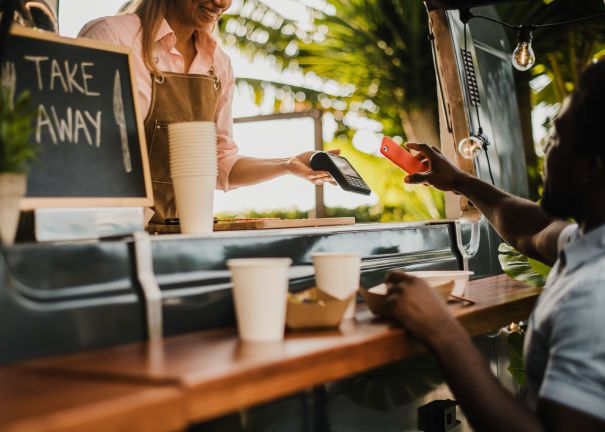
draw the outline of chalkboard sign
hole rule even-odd
[[[129,49],[84,39],[69,39],[46,33],[18,28],[13,30],[7,41],[5,62],[2,66],[3,85],[12,84],[17,94],[26,89],[31,92],[37,111],[33,140],[40,144],[40,154],[28,173],[27,195],[21,208],[103,206],[151,206],[153,202],[144,132],[137,110],[137,96]]]

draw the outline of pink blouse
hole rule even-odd
[[[227,191],[229,187],[229,174],[235,162],[239,159],[237,145],[233,142],[232,123],[232,103],[235,84],[234,74],[229,57],[217,44],[213,37],[205,32],[196,32],[196,42],[197,54],[188,71],[184,71],[184,58],[176,48],[176,36],[166,20],[163,20],[155,38],[154,59],[160,71],[179,73],[208,74],[210,67],[214,64],[215,72],[221,81],[222,91],[218,103],[215,119],[217,132],[218,172],[217,187]],[[83,27],[78,36],[126,46],[133,50],[134,58],[134,70],[137,82],[141,114],[146,118],[150,108],[152,89],[151,75],[143,60],[142,39],[140,20],[135,13],[101,18],[90,22]]]

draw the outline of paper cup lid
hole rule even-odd
[[[289,258],[239,258],[235,259],[227,259],[227,267],[237,267],[278,266],[289,266],[292,264],[292,260]]]

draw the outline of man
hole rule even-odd
[[[471,424],[477,431],[605,431],[605,97],[605,60],[587,67],[573,95],[565,102],[547,146],[544,195],[540,206],[506,193],[457,169],[435,149],[419,143],[407,146],[419,151],[419,157],[427,159],[431,167],[430,172],[406,176],[405,182],[430,184],[440,189],[464,194],[480,209],[504,240],[529,256],[554,265],[546,286],[530,319],[525,346],[527,377],[527,404],[518,401],[498,383],[464,329],[448,312],[444,305],[424,282],[400,272],[393,273],[386,279],[390,288],[389,305],[392,316],[434,352],[452,389]],[[565,221],[574,217],[577,225]]]

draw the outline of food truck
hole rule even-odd
[[[288,289],[293,293],[314,286],[313,252],[356,252],[362,256],[360,284],[365,289],[380,284],[390,270],[471,270],[474,305],[455,305],[456,311],[499,377],[513,391],[516,385],[507,370],[510,353],[502,327],[527,318],[539,291],[504,279],[498,260],[499,237],[466,198],[447,193],[447,219],[406,223],[386,223],[222,231],[206,235],[167,235],[125,234],[91,240],[25,241],[3,247],[0,269],[0,412],[0,430],[173,430],[186,429],[215,431],[410,431],[470,430],[431,356],[401,332],[359,305],[356,320],[345,322],[337,329],[309,332],[289,332],[284,343],[260,345],[238,343],[229,270],[225,262],[231,258],[286,257],[292,260]],[[437,78],[442,152],[462,169],[490,182],[490,168],[496,185],[518,196],[528,196],[522,133],[510,56],[512,49],[503,28],[471,21],[466,44],[459,9],[472,7],[483,15],[497,17],[493,1],[426,1]],[[458,154],[457,143],[477,131],[477,118],[468,113],[471,106],[480,112],[482,129],[491,141],[486,154],[471,162]],[[144,151],[137,156],[140,142],[130,149],[134,165],[139,164],[143,181],[130,196],[142,208],[149,200]],[[468,88],[471,71],[482,103],[477,107]],[[27,49],[55,41],[52,37],[28,40]],[[90,176],[85,165],[76,179],[65,180],[68,186]],[[127,116],[124,123],[137,134],[136,119]],[[31,199],[32,208],[49,197],[41,192],[42,199]],[[62,218],[47,210],[40,218]],[[129,93],[128,81],[121,81],[123,94]],[[103,65],[124,60],[109,56]],[[103,203],[92,200],[83,207],[94,207]],[[91,105],[89,118],[94,127],[95,113]],[[74,191],[62,207],[71,207]],[[93,87],[73,97],[85,98]],[[46,180],[61,170],[58,164]],[[116,127],[116,141],[122,132]],[[46,103],[52,106],[52,93]]]

